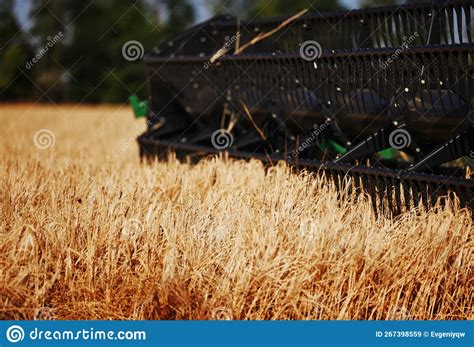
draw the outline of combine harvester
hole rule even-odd
[[[171,151],[182,157],[199,158],[224,151],[237,158],[257,158],[270,164],[280,160],[324,174],[335,182],[337,188],[347,187],[368,192],[377,211],[399,213],[403,210],[422,205],[428,208],[454,192],[463,207],[474,209],[474,182],[471,171],[474,155],[474,7],[472,1],[436,1],[430,3],[322,14],[300,13],[292,17],[264,19],[259,21],[241,22],[230,16],[219,16],[195,26],[157,47],[145,57],[150,81],[150,101],[142,103],[131,101],[138,114],[147,116],[148,130],[138,138],[141,157],[156,156],[163,158]]]

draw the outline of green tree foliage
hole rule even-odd
[[[0,99],[13,99],[79,102],[126,102],[130,94],[137,94],[143,98],[148,95],[148,83],[144,65],[141,59],[133,62],[127,61],[122,54],[122,48],[128,41],[138,41],[147,50],[153,48],[166,36],[174,35],[192,24],[195,19],[195,6],[191,0],[97,0],[93,1],[61,0],[34,0],[30,15],[31,25],[27,32],[20,30],[12,14],[12,0],[2,0],[0,7],[0,40],[3,44],[0,57],[0,87],[3,91],[0,95]],[[219,12],[234,12],[243,18],[293,14],[308,7],[311,12],[341,9],[338,1],[322,0],[315,2],[299,0],[286,1],[282,0],[239,0],[231,1],[215,0],[214,7]],[[31,64],[31,69],[19,69],[38,56],[37,60]]]
[[[160,37],[160,29],[157,22],[148,14],[148,10],[142,2],[137,2],[131,5],[123,0],[95,2],[80,14],[84,9],[84,4],[71,0],[71,15],[70,25],[72,29],[70,36],[72,44],[66,45],[64,61],[71,74],[69,82],[68,99],[79,102],[125,102],[130,94],[135,93],[143,95],[146,89],[144,64],[140,59],[135,62],[127,61],[122,54],[122,48],[128,41],[138,41],[144,48],[152,47]]]
[[[47,12],[44,17],[38,16],[33,32],[43,38],[58,31],[63,31],[64,39],[53,47],[53,55],[42,59],[41,74],[38,78],[48,84],[60,86],[61,96],[54,95],[56,99],[78,102],[125,102],[130,94],[135,93],[144,95],[146,88],[144,67],[142,61],[130,62],[125,59],[122,54],[122,46],[129,41],[138,41],[145,48],[150,48],[158,42],[161,34],[157,19],[153,17],[151,8],[142,1],[105,0],[95,1],[91,3],[72,0],[49,0],[50,5],[46,6]],[[50,6],[60,1],[63,6]]]
[[[165,17],[167,24],[166,28],[167,33],[174,34],[183,30],[193,22],[195,18],[194,9],[192,5],[186,0],[163,0],[166,7],[166,12]]]
[[[34,0],[29,19],[31,24],[27,32],[22,32],[16,22],[13,13],[13,0],[1,0],[0,5],[0,42],[2,46],[0,57],[0,100],[22,99],[27,100],[82,102],[126,102],[131,93],[144,97],[148,94],[148,84],[143,60],[129,61],[123,57],[122,48],[128,41],[138,41],[144,48],[144,53],[158,44],[165,35],[173,35],[191,25],[194,20],[194,8],[189,0],[97,0],[93,1],[61,0]],[[34,58],[39,58],[29,65],[30,69],[24,67]],[[22,68],[27,76],[17,69]]]
[[[25,95],[31,95],[32,90],[29,71],[25,68],[28,57],[32,55],[32,51],[24,32],[19,26],[13,15],[13,2],[10,0],[5,0],[0,3],[0,101],[24,99]]]
[[[63,101],[66,83],[62,66],[61,68],[64,48],[64,36],[67,30],[65,25],[66,9],[64,2],[60,0],[39,0],[34,3],[30,16],[35,25],[30,29],[30,34],[36,51],[31,62],[31,69],[34,82],[35,99],[39,99],[45,101]]]

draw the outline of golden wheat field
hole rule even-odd
[[[327,182],[308,173],[293,173],[283,164],[266,170],[260,162],[231,161],[224,158],[211,158],[196,165],[182,164],[172,159],[165,163],[140,164],[135,138],[143,129],[144,120],[134,120],[128,107],[106,106],[78,106],[2,105],[0,109],[0,319],[30,319],[43,317],[57,319],[446,319],[473,319],[473,221],[470,213],[453,205],[426,212],[409,211],[396,218],[374,218],[368,197],[361,195],[356,203],[338,200],[336,192]]]

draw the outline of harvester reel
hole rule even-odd
[[[403,207],[433,206],[439,197],[455,193],[464,207],[474,207],[474,181],[469,175],[465,157],[474,157],[474,77],[474,63],[473,23],[469,15],[474,12],[472,1],[439,1],[325,15],[305,14],[291,22],[291,30],[271,35],[262,40],[252,41],[257,34],[275,31],[288,18],[266,19],[261,21],[239,22],[232,17],[219,16],[189,29],[179,36],[169,39],[145,57],[151,80],[151,99],[148,119],[149,130],[138,138],[142,155],[162,155],[169,151],[178,152],[180,157],[212,155],[224,151],[237,158],[257,158],[272,164],[279,160],[325,173],[341,188],[347,179],[369,193],[376,208],[398,213]],[[302,56],[301,47],[311,42],[315,47],[313,58]],[[212,139],[228,137],[225,147]],[[342,35],[331,29],[336,25]],[[238,47],[246,49],[234,55]]]

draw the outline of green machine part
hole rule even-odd
[[[344,147],[338,144],[337,142],[329,140],[329,141],[326,142],[318,145],[318,146],[322,151],[326,151],[329,150],[338,154],[345,154],[347,151]]]
[[[321,149],[324,150],[330,149],[335,152],[339,154],[345,154],[347,151],[347,149],[336,142],[334,141],[329,141],[325,144],[320,146]],[[382,159],[389,160],[395,159],[397,154],[397,151],[391,148],[389,148],[382,151],[378,152],[378,156]]]
[[[346,148],[343,147],[336,142],[332,141],[328,141],[327,146],[334,151],[339,154],[345,154],[347,152]]]
[[[135,95],[131,95],[129,99],[134,113],[136,119],[137,118],[146,117],[148,113],[148,103],[145,99],[145,101],[138,100],[140,99]]]
[[[395,159],[397,154],[396,150],[393,149],[393,148],[389,148],[382,151],[378,152],[378,154],[381,159],[390,160]]]

